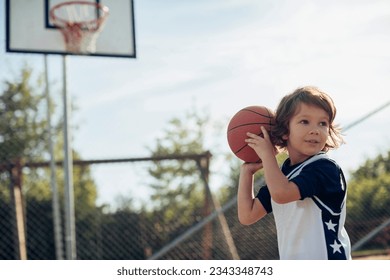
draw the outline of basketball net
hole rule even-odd
[[[67,1],[53,6],[50,11],[50,17],[54,25],[59,28],[63,36],[66,49],[67,52],[78,54],[96,53],[96,42],[99,35],[103,29],[104,25],[109,14],[109,8],[100,4],[83,1]]]

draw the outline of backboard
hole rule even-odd
[[[63,2],[68,2],[71,0],[6,0],[6,52],[53,54],[66,54],[75,55],[66,50],[63,36],[58,28],[54,26],[49,14],[52,7]],[[103,29],[96,41],[96,50],[92,53],[76,54],[78,55],[99,56],[136,58],[134,17],[133,0],[83,0],[86,1],[101,4],[109,8],[109,15],[106,21]]]

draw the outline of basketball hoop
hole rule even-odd
[[[67,1],[53,6],[50,10],[50,17],[54,25],[59,28],[63,35],[66,49],[68,52],[77,54],[90,53],[96,52],[96,41],[104,26],[104,24],[109,14],[109,8],[100,4],[83,1]]]

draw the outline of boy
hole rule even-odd
[[[344,226],[346,211],[346,196],[347,188],[341,168],[325,154],[329,149],[336,148],[343,142],[339,129],[333,123],[336,113],[336,109],[331,98],[325,93],[314,87],[303,87],[296,90],[282,99],[276,111],[275,125],[271,133],[273,139],[262,126],[263,137],[249,133],[246,141],[255,151],[261,159],[261,163],[246,163],[241,166],[238,193],[238,214],[240,222],[247,225],[256,222],[268,213],[273,212],[276,226],[280,259],[350,259],[350,241]],[[253,192],[253,174],[263,167],[266,185],[260,189],[255,198]],[[289,157],[283,164],[281,168],[277,164],[274,145],[286,150]]]

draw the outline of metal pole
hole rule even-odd
[[[64,114],[64,182],[65,204],[65,225],[66,233],[65,238],[66,246],[66,259],[71,260],[75,260],[76,258],[75,218],[74,203],[73,176],[73,164],[71,142],[71,136],[69,123],[70,117],[70,106],[71,104],[69,95],[67,93],[66,60],[66,55],[63,55],[63,92]]]
[[[197,232],[199,231],[216,218],[222,213],[223,213],[235,205],[236,205],[237,200],[237,196],[235,196],[221,208],[217,209],[216,209],[209,215],[182,234],[166,245],[157,252],[147,259],[150,260],[158,260],[168,252],[186,240]]]
[[[345,131],[355,126],[360,123],[384,109],[389,106],[390,106],[390,100],[388,101],[379,107],[365,115],[360,118],[352,123],[343,128],[343,131]]]
[[[388,219],[380,225],[374,229],[361,239],[357,242],[351,247],[351,251],[356,251],[366,243],[376,236],[377,234],[388,226],[390,225],[390,219]]]
[[[56,257],[57,260],[62,260],[63,258],[62,228],[61,221],[60,208],[58,194],[58,190],[56,180],[56,165],[54,153],[54,146],[52,137],[51,112],[51,101],[49,91],[48,66],[47,60],[47,56],[45,53],[44,57],[45,77],[45,92],[47,104],[47,127],[49,148],[50,158],[50,169],[51,177],[50,181],[52,193],[53,224],[54,230],[55,247]]]

